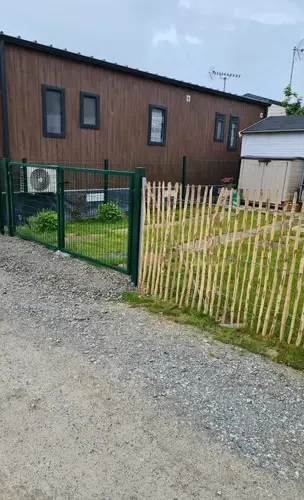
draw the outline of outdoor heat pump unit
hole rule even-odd
[[[27,177],[27,193],[57,193],[57,178],[55,169],[40,168],[32,167],[26,167]]]

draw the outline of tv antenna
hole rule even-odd
[[[237,79],[241,77],[241,75],[236,73],[230,73],[215,71],[212,67],[209,72],[209,75],[212,80],[216,79],[220,79],[224,81],[223,90],[225,93],[226,89],[227,80],[233,79],[237,78]]]
[[[294,69],[295,61],[300,61],[304,59],[304,39],[302,39],[293,49],[293,54],[291,71],[290,78],[290,87],[292,84]]]

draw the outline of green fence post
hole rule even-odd
[[[14,213],[13,204],[12,191],[13,187],[12,184],[11,173],[8,159],[3,159],[4,166],[5,172],[5,178],[6,200],[7,213],[8,229],[8,233],[10,237],[14,236]]]
[[[183,156],[182,167],[182,179],[181,184],[182,182],[182,196],[183,200],[185,198],[187,181],[187,157],[185,156]]]
[[[129,274],[131,274],[132,270],[132,258],[133,236],[133,204],[134,180],[134,176],[133,174],[130,178],[129,183],[129,192],[128,207],[129,205],[128,212],[129,210],[128,217],[128,251],[127,272]]]
[[[104,203],[106,204],[108,203],[108,199],[109,181],[109,175],[105,174],[104,177]],[[104,161],[104,170],[108,171],[109,169],[109,161],[110,160],[106,159]]]
[[[139,272],[140,254],[141,221],[142,211],[142,190],[143,180],[145,177],[145,168],[136,168],[134,175],[133,203],[132,208],[133,215],[132,232],[132,255],[131,276],[131,280],[136,287],[138,283]]]
[[[65,222],[64,199],[64,169],[58,166],[57,171],[57,214],[58,220],[57,241],[58,249],[63,252],[65,245]]]
[[[3,194],[5,193],[5,189],[3,184],[4,174],[4,169],[3,160],[1,160],[0,167],[1,171],[0,172],[0,232],[3,236],[4,234],[5,220],[5,212],[3,200]]]

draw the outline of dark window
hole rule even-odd
[[[42,112],[43,134],[44,137],[65,137],[65,93],[64,89],[51,86],[43,85],[42,88]]]
[[[166,143],[167,114],[167,108],[159,106],[149,105],[149,115],[148,138],[148,145],[165,145]]]
[[[229,132],[228,137],[227,149],[230,151],[236,151],[238,133],[239,127],[239,119],[238,117],[230,116]]]
[[[215,125],[214,140],[214,141],[218,142],[222,142],[224,141],[225,131],[225,127],[226,115],[224,114],[216,113]]]
[[[100,95],[96,94],[84,92],[80,92],[80,127],[83,128],[95,129],[99,129],[100,125]]]

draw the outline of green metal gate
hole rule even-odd
[[[5,179],[6,207],[0,204],[0,231],[6,228],[10,236],[17,235],[25,239],[35,241],[46,246],[131,275],[133,283],[137,284],[138,272],[142,180],[145,176],[145,169],[139,168],[132,172],[33,164],[20,161],[2,160],[2,174],[0,181]],[[0,185],[1,194],[4,186]],[[2,203],[5,198],[1,196]]]

